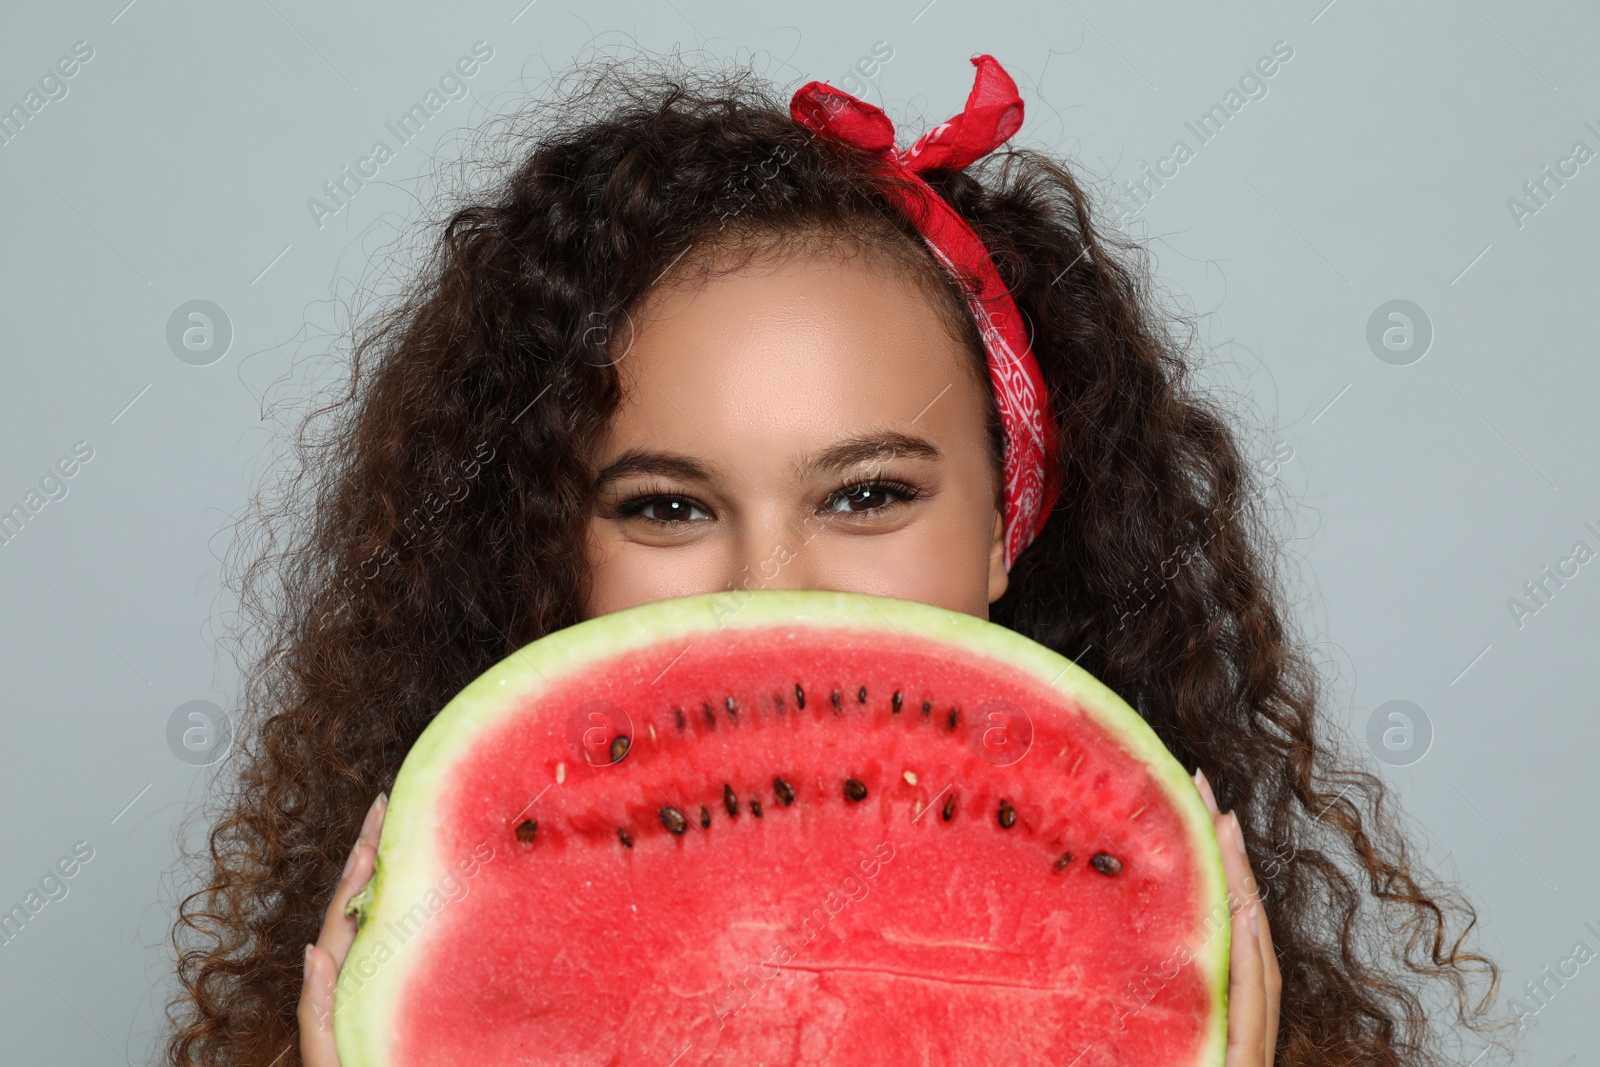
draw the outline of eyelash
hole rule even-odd
[[[619,519],[637,517],[649,523],[660,526],[676,526],[684,524],[684,520],[663,520],[644,515],[644,511],[655,504],[676,501],[686,502],[709,513],[709,509],[683,494],[671,492],[664,487],[652,486],[617,504],[613,511],[613,516]]]
[[[882,510],[895,504],[909,502],[916,499],[920,492],[918,488],[907,483],[892,479],[879,478],[852,483],[842,487],[829,495],[824,504],[829,508],[841,499],[867,490],[881,492],[899,498],[880,508],[869,509],[868,512],[859,512],[855,514],[864,514]]]
[[[688,520],[665,520],[652,518],[642,513],[654,504],[675,501],[686,502],[708,513],[712,510],[684,494],[673,492],[662,486],[651,486],[643,489],[640,493],[621,502],[614,509],[614,518],[637,517],[658,526],[675,526],[685,524]],[[852,514],[869,514],[883,510],[896,504],[910,502],[920,495],[920,489],[907,483],[892,479],[877,478],[848,484],[832,492],[824,501],[824,510],[831,511],[833,506],[843,498],[866,491],[881,492],[898,498],[885,505]]]

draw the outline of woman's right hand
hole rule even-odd
[[[344,914],[351,898],[364,887],[372,876],[387,800],[386,794],[379,794],[369,810],[324,917],[316,945],[306,945],[303,985],[297,1012],[302,1063],[307,1067],[340,1067],[333,1032],[333,1009],[337,977],[357,933],[357,920]]]

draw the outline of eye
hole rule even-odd
[[[915,499],[918,493],[914,487],[898,482],[879,480],[847,486],[831,494],[823,509],[830,512],[859,514],[882,511],[894,505]]]
[[[699,504],[688,497],[663,494],[651,494],[626,501],[616,507],[616,515],[620,518],[638,516],[655,523],[672,524],[706,521],[713,517]]]

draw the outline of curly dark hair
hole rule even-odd
[[[545,104],[507,120],[505,167],[442,213],[439,235],[410,283],[351,332],[348,383],[299,423],[285,480],[260,493],[233,551],[245,676],[236,753],[213,792],[197,890],[182,900],[173,932],[181,989],[168,1008],[167,1064],[296,1064],[296,1010],[303,960],[371,797],[391,785],[405,754],[435,713],[464,685],[513,650],[580,619],[595,447],[620,399],[615,353],[634,306],[689,249],[828,237],[890,252],[945,294],[943,308],[966,312],[865,155],[815,136],[790,118],[786,97],[749,66],[712,69],[639,58],[580,66]],[[924,175],[984,239],[1028,323],[1061,429],[1060,502],[1039,539],[1019,557],[992,619],[1079,662],[1136,707],[1181,762],[1204,770],[1223,809],[1236,809],[1250,842],[1283,972],[1279,1065],[1434,1065],[1448,1036],[1487,1034],[1497,967],[1465,944],[1477,917],[1461,893],[1423,871],[1379,779],[1361,768],[1318,712],[1318,674],[1292,638],[1277,574],[1279,556],[1256,477],[1222,409],[1189,384],[1181,317],[1159,311],[1140,245],[1095,222],[1093,196],[1063,164],[1036,150],[1000,151],[965,171]]]

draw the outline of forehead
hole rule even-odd
[[[846,435],[888,429],[941,438],[940,447],[984,446],[985,389],[976,360],[923,280],[887,255],[828,246],[760,254],[736,269],[657,287],[632,315],[632,337],[618,365],[625,400],[614,421],[610,452],[643,444],[724,451],[723,461],[738,466],[739,457],[812,449]]]

